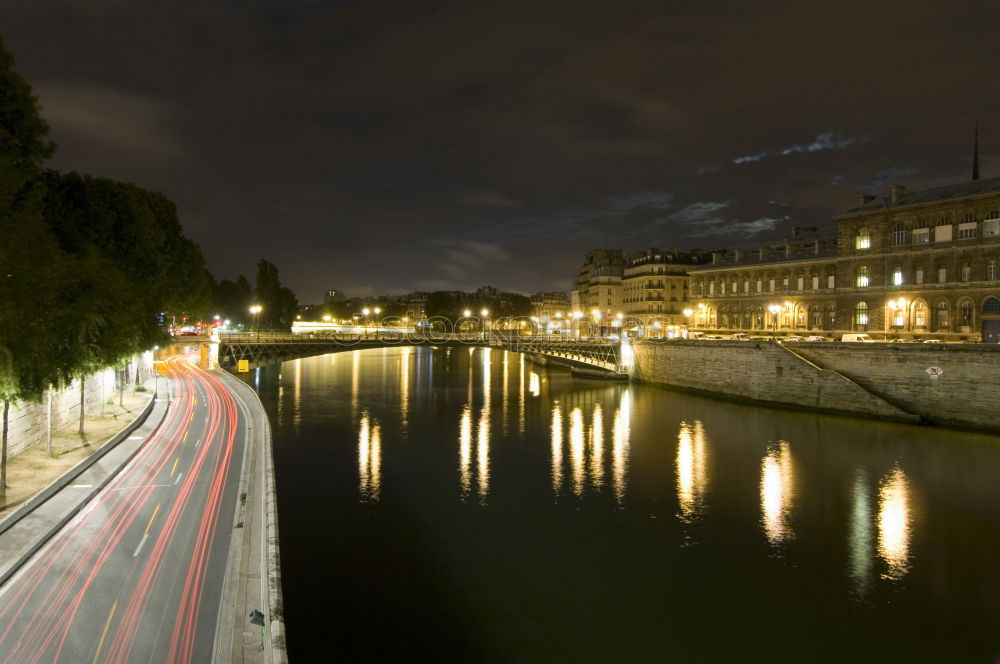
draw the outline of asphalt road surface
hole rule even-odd
[[[135,457],[96,497],[0,590],[0,660],[3,664],[127,662],[209,662],[211,657],[244,451],[246,413],[217,378],[178,356],[159,364],[169,386],[171,406],[163,423]]]

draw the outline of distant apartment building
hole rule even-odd
[[[621,311],[622,299],[622,275],[627,264],[624,249],[596,249],[587,253],[583,264],[574,283],[571,299],[571,304],[574,311],[583,312],[588,315],[595,311],[599,312],[607,318]]]
[[[570,300],[564,292],[538,292],[531,296],[532,316],[542,319],[552,319],[558,317],[568,317],[572,312]]]
[[[648,249],[630,255],[622,277],[622,314],[641,319],[645,322],[659,321],[664,324],[680,324],[685,322],[683,312],[689,305],[688,271],[704,261],[701,252],[682,253],[674,248],[667,251]]]

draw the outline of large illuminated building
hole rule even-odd
[[[787,243],[754,251],[715,251],[712,263],[689,271],[695,327],[708,330],[836,335],[848,331],[869,333],[873,337],[932,337],[947,340],[1000,341],[1000,177],[914,191],[895,184],[884,196],[861,196],[858,206],[835,218],[837,235],[827,238],[798,233]]]
[[[622,276],[622,313],[634,320],[640,320],[647,324],[657,321],[664,325],[684,323],[684,310],[689,308],[688,270],[702,262],[702,254],[696,251],[686,255],[674,248],[667,251],[649,249],[630,255]]]

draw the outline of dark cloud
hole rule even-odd
[[[521,290],[568,288],[585,251],[600,245],[628,248],[752,245],[781,239],[792,225],[831,226],[830,217],[856,204],[858,192],[883,189],[896,180],[915,187],[969,177],[973,123],[981,123],[983,175],[1000,173],[1000,97],[994,29],[1000,16],[993,3],[869,2],[599,2],[573,3],[429,1],[210,0],[179,10],[174,2],[11,1],[0,4],[0,28],[24,75],[35,85],[59,148],[53,166],[135,181],[176,199],[188,234],[204,247],[211,269],[218,276],[252,275],[258,258],[271,259],[303,300],[316,300],[331,286],[356,294],[436,288],[472,288],[485,283]]]

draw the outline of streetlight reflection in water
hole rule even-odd
[[[381,486],[381,426],[369,416],[368,410],[362,412],[359,430],[358,445],[359,473],[359,491],[362,502],[378,503]]]
[[[791,527],[790,520],[794,490],[794,472],[790,447],[786,441],[781,441],[776,445],[770,446],[762,462],[760,492],[762,515],[762,523],[767,539],[771,544],[776,545],[794,537]]]
[[[886,564],[886,569],[881,578],[891,580],[900,580],[909,570],[909,556],[911,521],[909,487],[906,474],[897,466],[881,481],[879,489],[878,538],[878,553]]]
[[[692,423],[682,420],[678,436],[678,444],[676,466],[678,501],[680,510],[679,517],[682,522],[691,523],[700,517],[704,508],[704,501],[708,483],[707,462],[707,455],[704,430],[701,422],[696,420]]]

